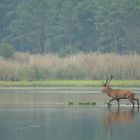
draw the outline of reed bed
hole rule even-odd
[[[61,58],[54,54],[48,54],[44,55],[23,53],[16,53],[14,57],[8,60],[6,60],[2,58],[0,58],[0,80],[24,81],[41,80],[65,79],[69,79],[80,80],[80,79],[87,80],[92,80],[92,79],[96,80],[105,78],[105,75],[110,74],[114,75],[115,79],[136,80],[140,79],[140,55],[137,54],[133,55],[129,55],[111,54],[91,53],[87,54],[81,53],[73,55],[70,55],[63,58]]]

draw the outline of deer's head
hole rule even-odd
[[[109,83],[110,83],[113,77],[111,74],[110,77],[105,79],[105,82],[102,82],[101,88],[102,86],[102,92],[106,92],[110,87],[109,88]]]

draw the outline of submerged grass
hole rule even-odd
[[[96,87],[101,86],[102,82],[102,80],[49,80],[45,81],[0,81],[0,87],[46,87],[44,86],[49,87]],[[118,86],[133,87],[131,86],[136,87],[140,87],[140,80],[116,80],[112,81],[111,85],[114,86]]]
[[[68,102],[68,105],[96,105],[96,102],[77,102],[79,103],[72,102]]]

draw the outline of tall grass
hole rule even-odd
[[[140,55],[129,55],[109,54],[93,53],[89,54],[85,54],[81,53],[73,55],[68,56],[64,58],[61,58],[56,55],[52,54],[42,55],[32,55],[25,53],[17,53],[12,59],[8,60],[6,60],[2,58],[0,58],[0,80],[25,80],[29,81],[34,80],[60,79],[103,79],[107,73],[110,73],[114,75],[115,79],[133,79],[135,80],[140,79]]]

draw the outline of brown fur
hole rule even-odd
[[[109,106],[111,102],[115,100],[117,100],[118,104],[119,107],[119,100],[122,99],[127,99],[133,104],[133,108],[135,103],[134,102],[134,100],[135,102],[136,100],[139,107],[139,102],[138,98],[135,98],[135,93],[132,92],[128,90],[114,89],[110,88],[109,85],[103,85],[103,87],[102,91],[106,93],[107,93],[108,96],[112,98],[109,102],[108,104]]]

